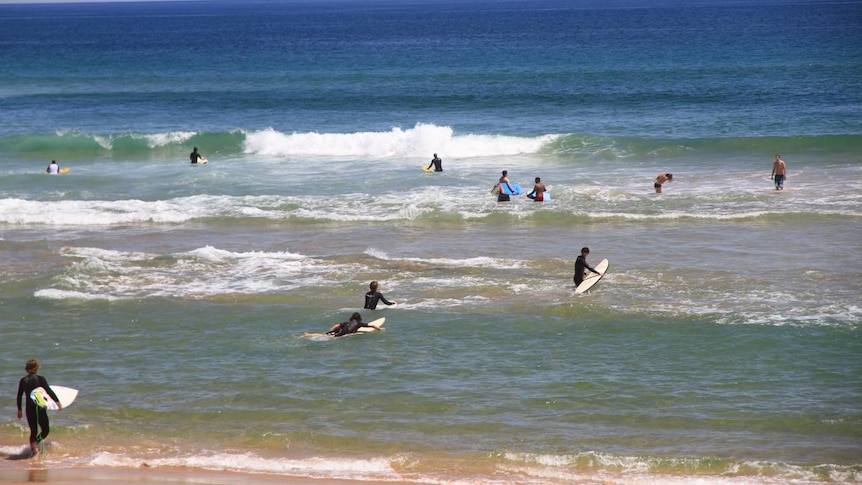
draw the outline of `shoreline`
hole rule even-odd
[[[5,484],[49,483],[57,485],[82,485],[94,483],[108,483],[116,485],[130,485],[152,483],[166,484],[231,485],[237,484],[258,485],[270,485],[278,483],[288,483],[292,485],[353,485],[357,484],[370,485],[415,485],[427,482],[376,481],[324,478],[312,478],[270,474],[257,474],[245,472],[221,471],[181,468],[121,468],[99,467],[77,468],[40,468],[32,467],[27,469],[0,470],[0,483]]]

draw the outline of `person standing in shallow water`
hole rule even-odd
[[[503,184],[505,184],[510,194],[514,192],[510,184],[510,181],[508,177],[508,170],[503,170],[500,178],[499,179],[498,183],[495,187],[498,191],[498,202],[506,201],[510,201],[510,196],[503,191]]]
[[[534,187],[531,193],[526,196],[532,199],[537,202],[541,202],[544,201],[544,192],[547,192],[545,185],[541,181],[541,177],[535,177],[535,182]]]
[[[377,281],[372,281],[369,286],[370,290],[365,295],[365,300],[364,309],[375,310],[377,306],[378,302],[382,302],[387,305],[393,305],[397,302],[391,302],[386,299],[382,293],[378,291],[379,285]]]
[[[786,179],[787,170],[785,162],[781,158],[779,154],[776,154],[772,170],[772,176],[775,186],[775,190],[784,190],[784,182]]]
[[[654,187],[656,193],[662,193],[662,185],[666,182],[673,182],[673,173],[660,173],[654,181]]]
[[[27,375],[20,380],[16,399],[18,420],[22,418],[24,414],[22,410],[22,398],[24,402],[24,406],[30,431],[30,448],[32,456],[39,454],[39,444],[43,442],[50,432],[50,428],[47,409],[37,406],[30,396],[31,392],[41,386],[62,410],[62,405],[45,378],[36,374],[41,366],[35,358],[26,362],[25,368]]]
[[[590,252],[589,247],[583,247],[581,250],[581,254],[577,257],[575,263],[573,280],[576,287],[582,283],[585,277],[586,269],[600,276],[604,273],[599,272],[587,264],[586,258]]]
[[[197,164],[199,160],[203,158],[203,157],[198,151],[198,147],[195,146],[190,154],[189,159],[190,157],[191,164]]]
[[[441,172],[443,171],[442,166],[442,160],[438,157],[437,153],[434,153],[432,159],[430,163],[426,169],[429,170],[433,167],[435,172]]]

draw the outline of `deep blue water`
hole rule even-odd
[[[216,131],[273,127],[281,131],[353,132],[428,122],[470,132],[527,135],[567,132],[588,134],[673,137],[838,134],[856,133],[862,120],[859,81],[862,68],[858,2],[774,2],[694,3],[513,1],[509,2],[200,2],[22,6],[2,5],[3,123],[17,133],[32,133],[46,126],[101,132],[145,132],[184,129]]]

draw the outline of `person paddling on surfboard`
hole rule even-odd
[[[309,336],[324,335],[334,337],[338,337],[358,332],[359,328],[370,326],[366,323],[362,322],[362,317],[358,312],[354,312],[348,321],[334,324],[329,331],[324,334],[306,332],[302,336]]]
[[[586,258],[590,251],[589,247],[584,247],[581,250],[581,254],[576,259],[574,269],[574,282],[576,287],[583,282],[586,271],[586,269],[600,276],[604,275],[588,265]]]
[[[52,160],[46,170],[46,173],[51,174],[59,174],[60,170],[59,166],[55,160]]]
[[[27,375],[20,380],[16,399],[18,420],[23,417],[22,406],[22,398],[26,401],[25,405],[27,420],[30,430],[30,447],[32,456],[39,454],[39,445],[48,436],[50,429],[47,409],[36,405],[30,397],[33,390],[42,387],[53,400],[58,404],[58,408],[63,409],[59,399],[49,385],[45,378],[37,374],[41,364],[35,359],[31,359],[26,362],[25,368]]]
[[[393,305],[397,302],[391,302],[386,299],[383,294],[378,291],[379,285],[377,281],[372,281],[369,286],[370,290],[365,295],[365,300],[364,309],[375,310],[377,306],[378,302],[382,302],[387,305]]]
[[[195,146],[190,154],[189,159],[190,157],[191,164],[197,164],[199,160],[205,160],[205,158],[199,153],[198,152],[198,147]]]
[[[429,165],[426,167],[426,171],[430,171],[433,165],[435,173],[436,172],[441,172],[443,171],[442,166],[442,160],[438,157],[437,153],[434,153]]]

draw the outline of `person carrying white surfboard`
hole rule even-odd
[[[397,303],[395,302],[391,302],[386,299],[382,293],[378,291],[379,285],[377,281],[372,281],[369,286],[370,290],[365,295],[365,300],[364,309],[375,310],[379,301],[389,306],[394,305]]]
[[[574,269],[574,277],[573,279],[576,287],[582,283],[585,277],[586,269],[600,276],[604,275],[587,264],[586,258],[590,251],[589,247],[584,247],[581,250],[581,254],[576,259]]]
[[[25,368],[27,375],[20,380],[16,399],[18,420],[23,417],[22,406],[22,398],[24,399],[27,419],[30,430],[30,447],[33,457],[39,453],[39,445],[48,436],[50,428],[47,409],[38,406],[29,397],[35,389],[42,387],[53,400],[62,408],[60,401],[44,377],[37,374],[41,366],[37,359],[31,359],[26,362]]]

